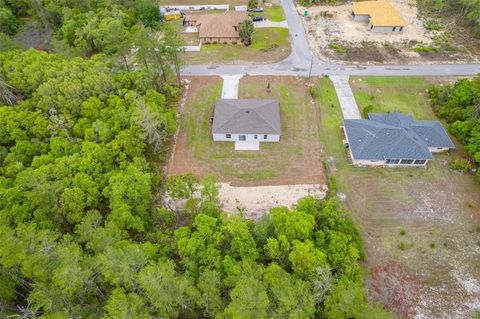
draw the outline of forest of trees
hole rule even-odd
[[[460,79],[452,85],[446,85],[433,87],[430,91],[430,96],[435,111],[438,116],[445,119],[449,124],[449,129],[465,146],[466,150],[476,163],[480,163],[480,75],[471,80],[467,79]],[[480,170],[476,173],[480,176]]]
[[[217,187],[214,178],[199,180],[190,175],[166,179],[162,171],[177,124],[176,108],[181,90],[180,73],[182,39],[173,27],[159,23],[158,5],[152,0],[0,0],[0,317],[29,318],[383,318],[390,317],[383,309],[367,301],[359,262],[363,257],[361,236],[349,213],[342,208],[334,193],[324,200],[309,198],[301,199],[293,210],[283,207],[276,208],[256,222],[224,214],[219,204]],[[38,50],[20,50],[13,36],[32,18],[41,26],[44,45]],[[164,192],[175,199],[186,202],[181,212],[163,203]]]

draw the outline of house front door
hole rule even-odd
[[[246,141],[246,136],[244,135],[239,135],[239,141]]]

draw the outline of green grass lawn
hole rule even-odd
[[[187,64],[211,64],[209,63],[235,64],[245,62],[270,63],[279,61],[287,57],[291,51],[290,43],[287,29],[279,28],[262,28],[254,31],[251,46],[246,47],[242,44],[206,44],[202,46],[201,52],[189,52],[185,53],[185,59]]]
[[[241,80],[239,94],[239,98],[261,98],[278,99],[280,106],[282,133],[280,143],[260,143],[260,151],[234,151],[234,142],[213,142],[211,132],[211,125],[210,118],[213,113],[215,101],[220,97],[221,85],[217,84],[206,84],[199,92],[192,103],[186,105],[185,116],[181,126],[187,137],[187,145],[195,160],[199,161],[221,180],[234,181],[238,183],[246,183],[255,184],[262,181],[285,184],[302,183],[323,183],[323,175],[321,163],[320,146],[318,135],[318,126],[312,115],[315,111],[315,106],[311,104],[311,99],[305,89],[304,80],[291,78],[287,84],[283,80],[267,79],[260,77],[248,77]],[[267,82],[271,82],[271,93],[266,93]],[[316,160],[316,167],[308,167]]]
[[[396,111],[410,114],[417,119],[435,119],[434,113],[428,102],[426,90],[431,86],[425,78],[419,77],[352,77],[350,81],[355,98],[363,117],[366,110],[371,113]]]
[[[263,5],[264,12],[260,14],[259,15],[273,22],[279,22],[285,20],[285,17],[282,6],[278,5],[273,5],[269,7]]]
[[[352,212],[364,235],[367,253],[366,274],[374,266],[383,264],[389,260],[396,260],[413,276],[423,274],[421,279],[424,284],[419,292],[426,304],[420,307],[421,311],[432,317],[441,317],[457,308],[459,300],[464,300],[465,291],[457,283],[455,275],[458,271],[464,272],[466,277],[478,278],[480,274],[474,251],[475,239],[474,225],[478,224],[480,213],[480,184],[472,175],[464,175],[453,172],[448,168],[449,161],[463,154],[463,148],[457,144],[458,150],[451,153],[433,155],[438,160],[429,162],[427,169],[411,168],[390,169],[382,168],[355,168],[346,161],[346,153],[342,146],[343,133],[339,127],[342,122],[342,116],[333,87],[325,77],[319,80],[318,99],[321,117],[320,126],[320,136],[330,168],[329,172],[337,179],[339,191],[346,195],[345,206]],[[430,85],[428,79],[417,77],[351,77],[351,83],[358,105],[362,109],[370,104],[375,105],[373,112],[385,112],[398,111],[411,114],[418,119],[435,119],[425,91]],[[440,289],[446,285],[450,287],[448,300],[429,292]],[[452,266],[452,260],[462,260],[462,267]],[[400,243],[404,243],[408,248],[404,250],[399,249]],[[406,235],[399,235],[401,230],[405,230]],[[436,248],[431,248],[431,243],[436,243]],[[432,306],[441,303],[442,307]]]

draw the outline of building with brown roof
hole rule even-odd
[[[406,24],[404,20],[388,1],[384,0],[377,0],[375,1],[368,1],[354,2],[352,8],[352,16],[355,21],[368,21],[369,23],[368,29],[373,32],[402,32]]]
[[[187,14],[185,18],[184,24],[190,26],[196,27],[198,31],[200,40],[203,43],[240,43],[241,40],[238,29],[240,24],[248,18],[247,12],[233,11],[227,11],[223,13],[197,14]]]

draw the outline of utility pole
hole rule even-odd
[[[311,59],[309,73],[308,78],[309,83],[310,81],[310,80],[313,64],[313,56],[312,54]]]

